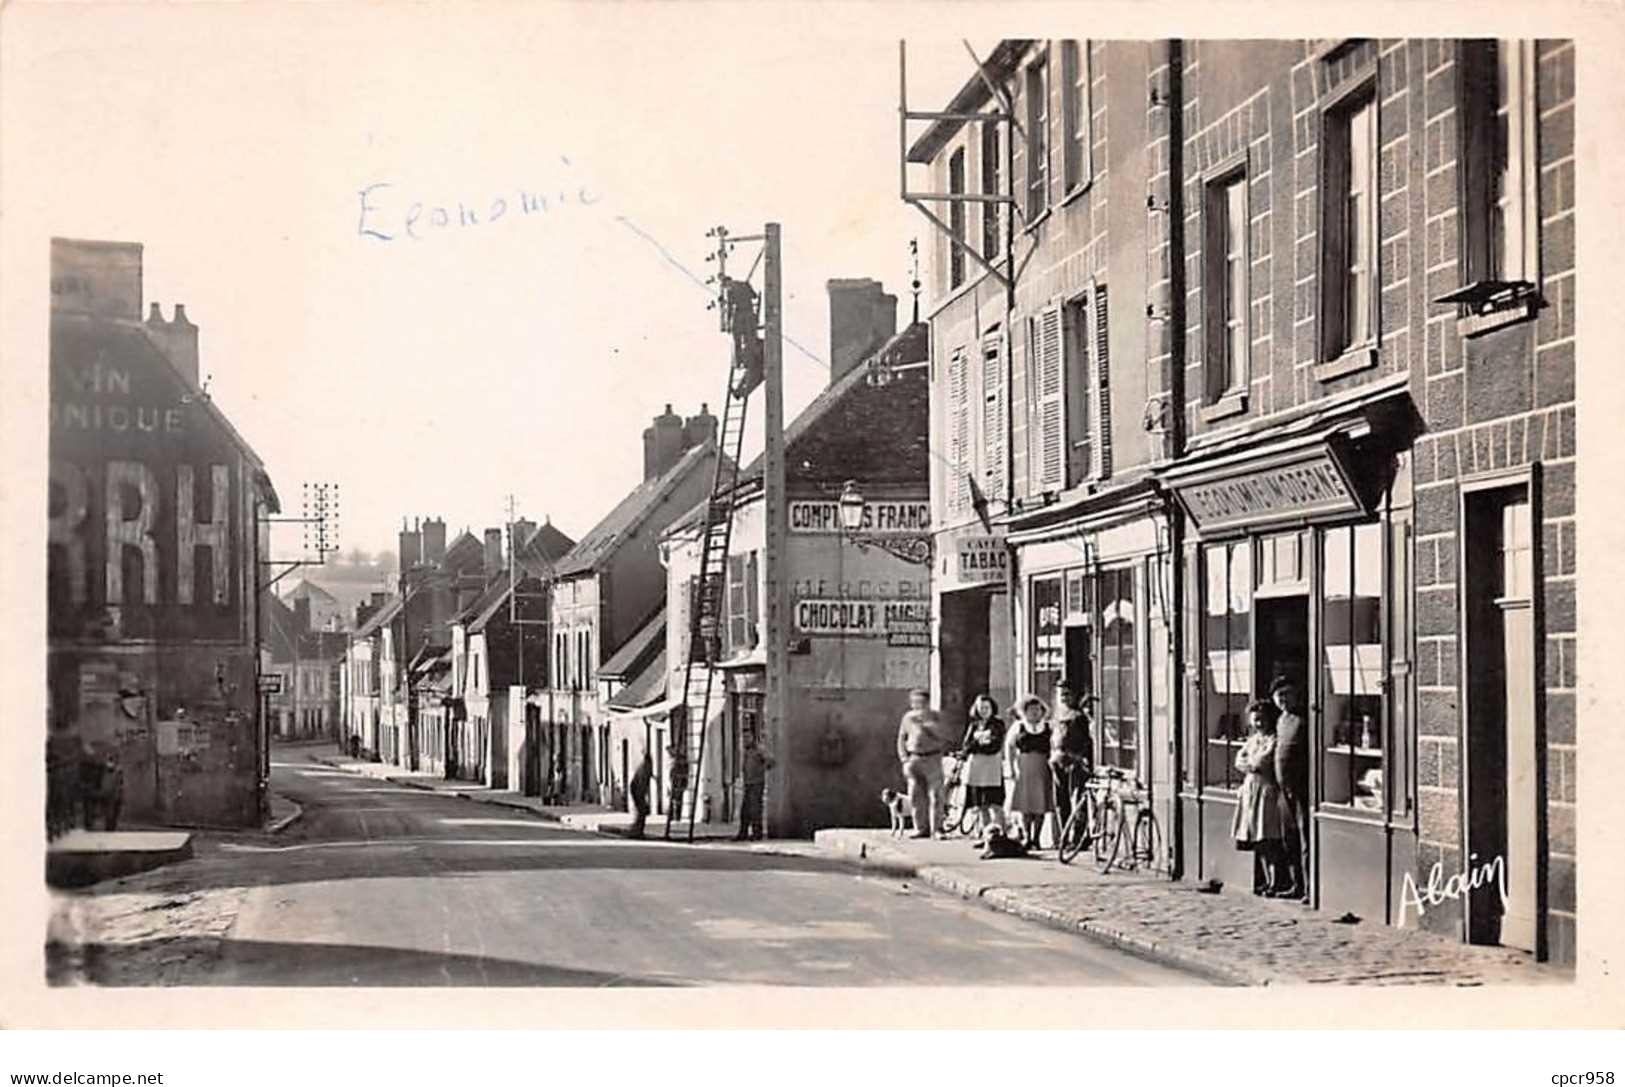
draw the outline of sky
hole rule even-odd
[[[493,5],[478,8],[272,5],[93,7],[8,8],[4,163],[15,164],[5,198],[37,234],[143,242],[145,302],[183,303],[196,324],[211,394],[261,456],[292,515],[306,481],[339,485],[341,549],[392,550],[402,517],[444,516],[452,533],[502,524],[511,493],[518,513],[581,537],[642,476],[641,431],[669,403],[682,414],[720,405],[728,354],[703,282],[712,225],[750,234],[777,220],[784,234],[787,420],[828,382],[827,279],[873,276],[899,297],[899,322],[910,314],[908,242],[931,228],[897,197],[898,36],[856,18],[831,18],[810,7]],[[940,106],[972,72],[958,37],[912,43],[910,98]],[[760,398],[747,444],[759,448]]]

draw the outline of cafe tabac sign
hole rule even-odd
[[[1363,512],[1363,505],[1346,469],[1330,446],[1321,446],[1284,460],[1278,459],[1262,465],[1238,466],[1221,474],[1213,472],[1174,485],[1180,499],[1202,533],[1270,523],[1300,521]]]

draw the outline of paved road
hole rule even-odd
[[[696,846],[611,839],[557,827],[533,817],[348,774],[309,761],[296,750],[276,756],[272,787],[304,805],[305,816],[282,836],[215,844],[193,861],[144,877],[166,893],[219,894],[237,913],[223,943],[209,946],[204,976],[186,978],[189,984],[296,985],[610,985],[801,984],[824,985],[951,984],[1189,985],[1199,980],[1078,937],[1047,929],[893,879],[863,877],[818,858],[770,856],[715,843]]]

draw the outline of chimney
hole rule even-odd
[[[833,384],[896,334],[896,296],[885,293],[880,282],[869,278],[857,279],[832,279],[827,282],[830,311],[830,380]]]
[[[422,535],[420,531],[408,529],[405,518],[403,518],[403,528],[399,535],[399,570],[404,573],[421,564],[423,560]]]
[[[421,546],[423,561],[431,565],[440,563],[444,560],[446,549],[446,525],[443,518],[434,518],[423,521],[421,532]]]
[[[53,311],[94,315],[139,321],[142,296],[142,245],[135,243],[55,238],[51,240],[51,305]]]
[[[159,304],[153,301],[150,306],[146,327],[149,336],[163,352],[172,364],[186,379],[192,388],[199,387],[199,361],[198,328],[187,319],[184,304],[176,303],[172,322],[164,322]]]
[[[667,403],[663,414],[654,418],[652,427],[646,428],[643,434],[644,454],[644,480],[648,481],[659,477],[672,467],[681,456],[685,448],[685,428],[683,419],[673,411],[672,405]]]
[[[487,528],[484,533],[484,569],[487,580],[504,571],[503,529],[498,528]]]
[[[715,416],[709,413],[707,402],[702,404],[698,415],[689,417],[685,424],[685,448],[691,448],[702,445],[716,438],[718,422]]]

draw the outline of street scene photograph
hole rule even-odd
[[[13,176],[5,214],[34,232],[9,286],[45,357],[7,352],[6,380],[30,399],[39,479],[15,482],[20,708],[11,721],[22,829],[44,912],[13,916],[32,990],[91,1002],[124,990],[301,990],[1191,990],[1210,1009],[1241,1006],[1213,989],[1427,990],[1437,1009],[1486,990],[1566,1001],[1608,919],[1579,907],[1579,716],[1596,708],[1580,673],[1576,355],[1576,41],[1572,36],[1418,37],[1153,36],[1056,5],[1041,24],[971,7],[881,23],[785,4],[776,23],[731,7],[546,5],[23,5],[6,13],[13,110],[0,144]]]

